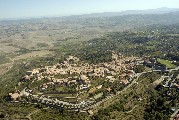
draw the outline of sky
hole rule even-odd
[[[0,0],[0,19],[13,18],[26,18],[39,17],[60,16],[77,15],[94,13],[111,12],[118,12],[128,10],[137,10],[154,9],[163,7],[174,8],[179,8],[179,0]]]

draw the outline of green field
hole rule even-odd
[[[175,68],[177,66],[173,64],[172,65],[171,61],[166,60],[162,59],[159,59],[158,57],[157,61],[161,64],[166,65],[167,68]]]

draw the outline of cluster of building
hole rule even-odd
[[[156,70],[165,71],[167,70],[167,67],[164,65],[158,64],[157,59],[156,58],[152,58],[148,57],[150,58],[143,58],[143,64],[147,66],[148,67],[152,68]]]
[[[179,81],[178,83],[179,79],[179,74],[175,77],[174,78],[174,74],[173,74],[169,76],[166,76],[164,82],[163,87],[169,87],[167,88],[175,87],[179,88]]]
[[[113,82],[117,80],[126,85],[130,83],[135,75],[133,68],[136,64],[136,62],[138,58],[134,57],[124,57],[120,54],[115,54],[117,53],[112,52],[112,57],[113,61],[97,64],[91,64],[85,63],[81,61],[76,57],[72,56],[69,56],[64,62],[56,64],[52,66],[43,66],[40,68],[33,69],[32,71],[27,71],[26,75],[21,78],[23,79],[19,82],[19,86],[20,85],[24,82],[30,81],[31,85],[34,82],[43,80],[47,80],[48,82],[42,84],[38,87],[42,90],[46,90],[51,85],[67,85],[76,84],[77,86],[76,91],[80,93],[84,90],[88,89],[88,93],[92,93],[99,89],[100,89],[104,86],[103,85],[99,85],[94,87],[91,87],[91,81],[96,79],[94,78],[103,78],[109,82]],[[48,105],[66,106],[70,106],[73,108],[77,108],[94,103],[94,99],[91,101],[87,100],[79,103],[72,103],[49,98],[49,96],[39,95],[32,94],[32,90],[27,88],[26,88],[20,92],[17,92],[9,94],[14,100],[22,96],[31,96],[39,102],[44,103]],[[57,78],[55,77],[59,75],[65,75],[68,77],[61,78]],[[109,91],[113,88],[107,88]]]

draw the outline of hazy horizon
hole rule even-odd
[[[175,0],[149,0],[151,1],[145,0],[138,0],[132,1],[128,0],[124,1],[118,0],[102,0],[104,1],[89,0],[83,1],[85,0],[77,0],[69,2],[70,1],[60,0],[61,1],[55,0],[52,1],[48,0],[33,0],[29,1],[19,0],[6,0],[4,1],[0,1],[0,20],[5,19],[20,19],[29,18],[50,17],[59,17],[64,16],[79,15],[96,13],[113,12],[120,12],[128,10],[145,10],[161,8],[179,8],[179,1]]]

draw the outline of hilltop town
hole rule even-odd
[[[0,109],[0,119],[8,119],[17,120],[21,119],[36,120],[50,119],[61,120],[114,120],[157,120],[178,119],[179,109],[179,26],[178,21],[179,12],[156,15],[158,14],[139,14],[119,16],[106,16],[87,15],[63,17],[44,18],[19,20],[0,21]]]
[[[32,71],[27,71],[25,77],[24,75],[18,84],[18,86],[24,85],[22,84],[28,83],[27,87],[26,87],[21,91],[18,90],[14,93],[9,93],[9,94],[14,102],[23,101],[23,97],[30,98],[26,100],[34,103],[34,101],[49,105],[56,105],[62,107],[66,106],[68,108],[78,110],[76,109],[81,109],[85,107],[95,103],[110,94],[115,94],[116,91],[121,90],[126,86],[131,83],[135,75],[133,68],[137,62],[136,63],[137,57],[124,57],[120,54],[114,53],[113,51],[112,56],[113,60],[112,62],[108,62],[97,64],[90,64],[80,61],[78,57],[70,56],[62,63],[58,63],[52,66],[43,66],[40,68],[33,69]]]
[[[96,64],[90,64],[80,60],[79,58],[72,56],[67,57],[62,63],[58,63],[51,66],[43,66],[42,64],[40,68],[36,68],[31,71],[27,71],[25,76],[22,77],[19,81],[18,86],[24,86],[26,83],[26,87],[21,90],[21,91],[16,88],[14,93],[9,93],[10,98],[12,102],[29,102],[34,104],[38,104],[40,103],[51,108],[72,110],[75,111],[85,111],[90,113],[88,114],[94,114],[91,110],[91,105],[99,105],[109,99],[114,95],[119,93],[121,90],[125,89],[134,83],[136,83],[135,80],[141,75],[148,72],[155,71],[157,72],[168,71],[167,68],[157,65],[156,60],[148,57],[141,58],[137,57],[125,57],[121,54],[112,51],[112,62],[107,62]],[[171,87],[174,85],[177,87],[179,86],[177,83],[178,75],[175,80],[172,75],[170,76],[162,76],[157,82],[157,80],[152,84],[157,84],[157,85],[168,78],[167,85],[164,85],[165,88],[171,80],[171,77],[173,80]],[[136,73],[134,70],[135,66],[144,65],[151,67],[148,71],[144,71],[140,73]],[[176,68],[175,71],[179,68]]]

